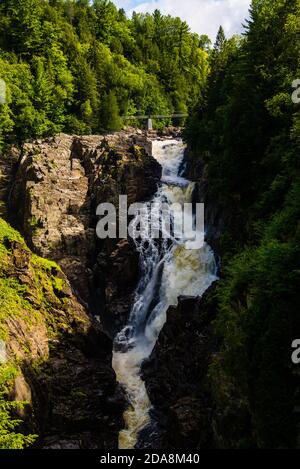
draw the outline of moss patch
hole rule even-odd
[[[23,402],[14,402],[9,400],[9,396],[11,392],[15,378],[19,371],[14,365],[0,365],[0,449],[22,449],[32,444],[36,440],[37,436],[35,435],[24,435],[18,432],[18,428],[21,421],[11,416],[23,407],[27,403]]]
[[[47,380],[49,375],[49,383],[52,383],[53,371],[49,372],[48,364],[55,356],[55,351],[59,343],[72,345],[76,339],[81,344],[81,336],[87,333],[91,325],[90,320],[82,307],[73,296],[69,283],[60,268],[56,263],[40,257],[32,253],[19,233],[0,218],[0,340],[5,340],[8,363],[0,366],[0,381],[2,371],[6,366],[11,367],[18,373],[23,373],[23,377],[30,379],[31,374],[26,375],[29,368],[37,379]],[[2,406],[7,405],[8,412],[6,417],[7,425],[3,431],[0,423],[0,449],[7,447],[13,448],[24,447],[31,444],[33,437],[27,437],[19,434],[19,423],[13,417],[18,404],[10,402],[8,392],[2,393],[0,385],[0,419]],[[84,390],[79,387],[75,389],[72,396],[82,400],[84,396]],[[10,383],[13,378],[5,372],[3,380],[5,390],[9,389]]]
[[[49,309],[55,307],[59,307],[63,301],[62,297],[58,293],[63,291],[67,284],[58,265],[51,261],[39,257],[31,253],[20,234],[7,224],[4,220],[0,219],[0,330],[0,338],[6,341],[8,334],[7,318],[20,318],[28,324],[34,326],[39,322],[46,320],[47,325],[52,329],[56,329],[52,320],[48,315]]]

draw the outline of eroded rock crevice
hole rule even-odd
[[[105,328],[112,337],[124,325],[130,311],[133,295],[138,278],[138,259],[133,246],[126,240],[99,240],[96,236],[96,208],[99,203],[108,202],[118,207],[120,194],[128,195],[128,204],[149,199],[156,189],[161,173],[161,168],[145,149],[151,152],[151,143],[142,133],[133,135],[124,131],[113,135],[77,137],[61,135],[46,141],[29,143],[24,146],[23,157],[19,166],[13,186],[11,205],[14,223],[24,235],[31,248],[41,256],[55,260],[62,268],[79,298],[92,314],[101,316]]]

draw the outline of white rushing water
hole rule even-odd
[[[113,358],[113,366],[118,380],[126,391],[130,404],[129,408],[124,412],[125,429],[120,432],[119,439],[119,449],[131,449],[135,446],[139,433],[150,421],[149,412],[151,405],[145,385],[140,376],[141,365],[144,360],[150,356],[162,328],[166,321],[166,313],[169,306],[177,304],[179,295],[201,296],[216,278],[216,266],[213,252],[205,242],[199,249],[186,250],[186,239],[178,241],[148,239],[135,241],[140,257],[141,275],[128,325],[116,337]],[[175,140],[153,141],[153,155],[163,167],[162,183],[152,201],[165,202],[169,204],[191,202],[194,184],[181,177],[179,173],[184,155],[184,145],[179,141]]]

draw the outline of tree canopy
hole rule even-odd
[[[216,327],[223,340],[223,347],[212,368],[213,386],[223,385],[217,397],[220,414],[237,415],[238,406],[241,420],[223,435],[226,446],[292,447],[297,445],[297,422],[293,409],[297,407],[296,386],[291,367],[291,344],[300,329],[299,300],[298,294],[300,250],[299,244],[300,170],[300,107],[292,101],[293,81],[300,77],[300,0],[252,0],[250,15],[243,38],[226,39],[221,29],[210,57],[211,71],[204,96],[197,104],[187,126],[186,138],[191,148],[193,161],[201,160],[207,169],[209,188],[208,197],[225,216],[230,213],[219,247],[222,256],[223,276],[218,288],[219,307]]]
[[[208,42],[203,40],[196,34],[191,33],[187,24],[179,19],[162,15],[158,10],[152,14],[136,14],[130,19],[109,0],[96,0],[92,2],[80,0],[9,0],[0,3],[0,77],[7,83],[7,102],[0,107],[0,129],[2,140],[16,139],[20,141],[30,137],[46,136],[62,131],[81,133],[95,133],[108,130],[117,130],[124,124],[120,117],[135,114],[170,114],[175,111],[188,109],[200,95],[208,72],[207,49]],[[159,127],[167,124],[167,120],[155,122]]]

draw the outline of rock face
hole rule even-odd
[[[57,264],[38,257],[29,250],[19,234],[0,218],[0,333],[5,342],[8,361],[16,366],[18,371],[15,381],[14,394],[15,400],[25,400],[29,402],[22,416],[25,420],[25,430],[39,434],[38,446],[49,448],[99,448],[109,449],[117,447],[118,433],[123,424],[122,418],[124,400],[116,382],[115,375],[111,367],[111,341],[103,332],[99,324],[88,316],[83,307],[73,294],[69,283]]]
[[[139,272],[139,257],[133,245],[126,238],[120,241],[113,239],[99,240],[96,236],[96,209],[99,203],[108,202],[118,206],[120,195],[127,195],[129,204],[149,199],[156,190],[161,176],[161,167],[151,156],[151,143],[142,132],[121,132],[113,135],[80,137],[61,135],[54,138],[25,144],[21,151],[11,148],[11,157],[0,158],[0,195],[4,202],[1,214],[9,218],[24,236],[34,254],[26,246],[21,236],[0,219],[0,256],[4,253],[0,275],[1,291],[7,291],[6,279],[12,283],[12,292],[7,298],[18,298],[15,304],[1,304],[0,333],[4,330],[8,338],[6,343],[9,362],[20,363],[14,391],[15,399],[29,401],[25,414],[25,431],[37,433],[40,437],[37,445],[46,448],[91,448],[111,449],[117,447],[118,433],[123,426],[124,396],[117,384],[111,364],[112,352],[112,337],[124,324],[130,311]],[[56,261],[62,269],[52,262],[40,258],[35,254]],[[101,315],[101,325],[96,317]]]
[[[150,399],[155,408],[154,421],[159,422],[152,438],[155,442],[155,448],[170,449],[181,449],[188,450],[212,447],[212,427],[210,393],[207,381],[208,366],[217,347],[217,342],[212,332],[212,322],[215,316],[215,284],[200,298],[181,297],[177,307],[170,307],[167,313],[167,321],[162,330],[156,345],[150,357],[143,365],[142,372]],[[140,437],[147,442],[147,431]]]
[[[109,202],[118,207],[119,195],[123,194],[128,196],[128,204],[149,199],[155,191],[161,175],[161,167],[146,151],[151,149],[151,142],[142,134],[133,135],[128,132],[122,132],[111,135],[103,136],[72,137],[63,134],[49,140],[29,143],[24,146],[23,154],[13,186],[11,202],[11,211],[14,223],[24,235],[31,248],[40,255],[55,260],[61,266],[83,303],[87,304],[93,314],[102,316],[107,329],[112,335],[123,326],[129,313],[138,275],[138,258],[132,245],[123,240],[100,240],[96,238],[96,208],[99,203]]]
[[[228,225],[233,226],[235,218],[232,214],[232,207],[229,211],[227,207],[221,205],[219,200],[218,200],[210,193],[208,173],[208,170],[206,165],[201,157],[192,153],[187,148],[186,152],[185,163],[185,176],[191,181],[195,182],[194,198],[194,202],[205,203],[205,226],[206,240],[213,249],[216,256],[221,255],[221,251],[220,240]]]
[[[11,189],[11,185],[18,162],[21,156],[20,151],[16,148],[12,147],[4,154],[0,152],[0,217],[8,217],[8,212],[7,210],[8,206],[8,202],[10,199]]]

